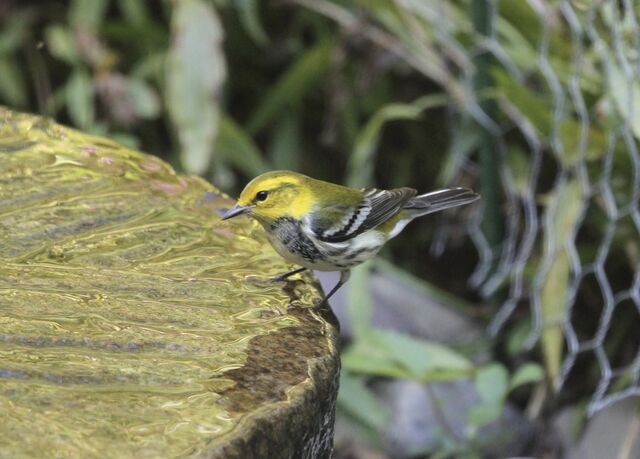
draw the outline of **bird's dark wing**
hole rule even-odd
[[[311,219],[311,229],[316,239],[326,242],[343,242],[383,223],[397,213],[405,203],[417,194],[416,190],[409,188],[400,188],[391,190],[365,189],[361,200],[356,206],[344,206],[324,207],[315,211]]]

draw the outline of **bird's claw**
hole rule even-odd
[[[278,275],[267,278],[267,281],[271,283],[276,283],[283,282],[287,281],[289,276],[286,275],[286,273],[284,274]]]

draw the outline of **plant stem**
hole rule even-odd
[[[504,232],[500,208],[501,195],[500,166],[500,160],[498,146],[494,135],[484,126],[480,143],[479,151],[481,167],[481,192],[485,207],[482,228],[484,234],[493,252],[495,266]],[[493,35],[494,21],[494,13],[490,0],[472,0],[472,15],[474,28],[479,39],[489,38]],[[480,94],[493,87],[494,83],[490,71],[492,59],[489,53],[485,51],[477,54],[475,60],[476,72],[474,76],[474,93]],[[489,118],[494,119],[496,111],[495,103],[491,100],[486,99],[479,101],[480,107]]]

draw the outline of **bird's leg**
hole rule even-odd
[[[322,305],[328,304],[328,301],[340,287],[346,283],[350,276],[350,270],[343,270],[341,272],[339,281],[337,283],[332,289],[325,297],[323,301],[321,302],[319,306],[324,306]]]
[[[275,276],[268,279],[272,282],[280,282],[284,281],[289,277],[298,273],[305,271],[307,268],[303,267]]]

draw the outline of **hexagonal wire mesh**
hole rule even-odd
[[[446,183],[464,183],[467,175],[481,176],[484,210],[466,230],[478,250],[479,262],[469,281],[486,297],[507,290],[489,330],[496,334],[508,323],[528,323],[527,347],[540,342],[550,374],[559,390],[583,357],[589,365],[597,362],[599,373],[588,409],[590,414],[618,400],[640,394],[640,338],[633,328],[640,323],[640,155],[637,148],[640,137],[640,25],[640,5],[630,0],[396,0],[368,3],[359,12],[326,0],[293,0],[298,4],[326,16],[342,26],[346,34],[354,34],[391,53],[415,71],[438,83],[451,98],[451,149],[440,180]],[[433,243],[434,253],[442,251],[449,233],[444,222]],[[470,152],[480,150],[480,162],[472,160]],[[521,312],[528,310],[529,321],[524,320]]]
[[[587,410],[590,414],[622,398],[640,395],[640,348],[632,329],[640,323],[640,158],[638,147],[640,136],[640,29],[638,22],[640,7],[631,0],[609,1],[532,0],[515,2],[481,1],[489,28],[476,25],[473,46],[463,46],[447,33],[446,13],[432,24],[449,45],[463,50],[470,59],[483,53],[491,55],[491,82],[483,87],[462,68],[465,97],[462,113],[476,120],[489,134],[489,142],[499,154],[498,167],[505,200],[503,238],[497,249],[480,220],[469,229],[481,259],[470,281],[487,297],[506,287],[508,293],[489,328],[496,334],[525,307],[530,309],[530,325],[527,346],[541,342],[547,367],[559,390],[582,358],[588,365],[597,362],[600,374]],[[481,102],[496,86],[500,90],[494,105]],[[465,157],[459,170],[470,169],[485,170]],[[453,145],[460,133],[455,131]]]

